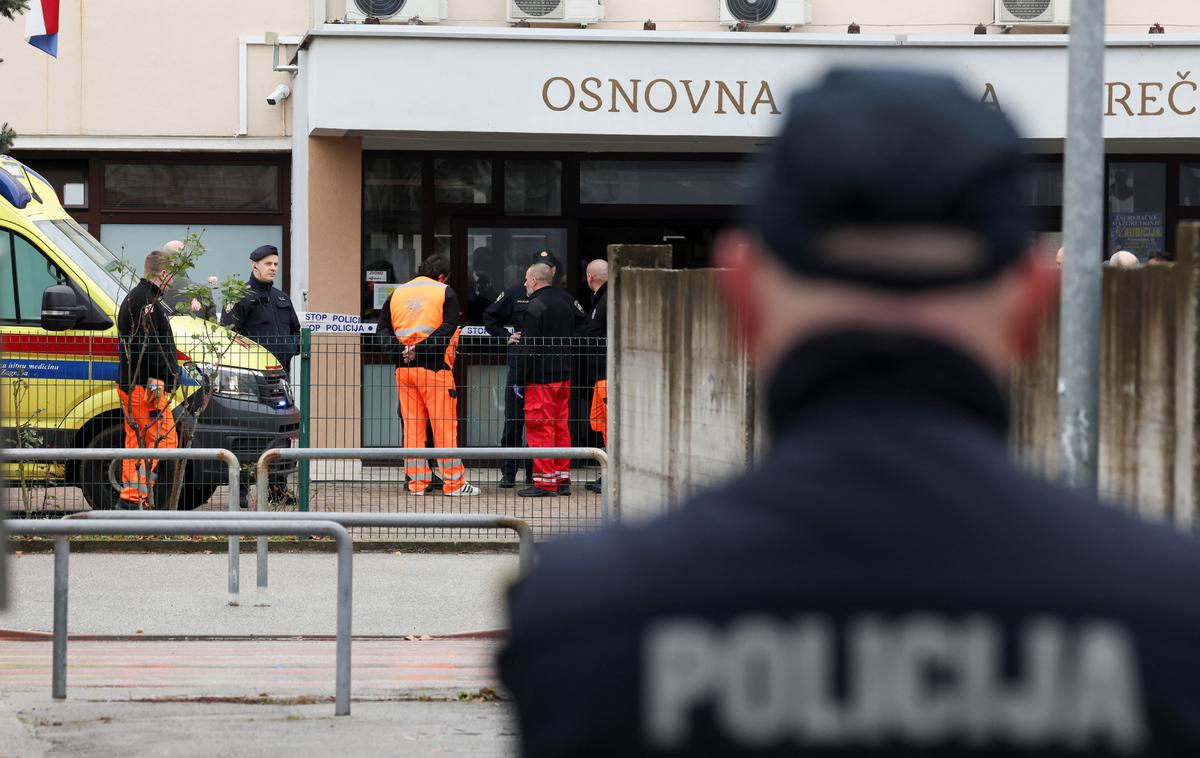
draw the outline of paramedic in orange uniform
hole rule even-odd
[[[451,273],[447,256],[438,255],[427,259],[420,265],[417,277],[395,289],[388,297],[381,310],[377,333],[395,346],[397,357],[396,381],[403,426],[404,447],[426,447],[426,424],[432,425],[435,447],[457,447],[457,411],[456,386],[452,371],[459,335],[460,309],[455,291],[445,283]],[[451,496],[476,496],[481,490],[466,481],[465,468],[461,459],[438,459],[444,494]],[[424,495],[432,480],[432,472],[427,459],[408,458],[405,467],[410,495]]]
[[[167,269],[168,254],[155,249],[145,259],[143,277],[126,296],[118,312],[119,362],[118,391],[122,406],[126,448],[178,448],[178,441],[174,418],[169,407],[170,400],[179,384],[179,368],[176,348],[163,296],[170,287],[172,277]],[[128,459],[122,461],[121,508],[141,509],[150,505],[149,494],[155,485],[158,460]]]

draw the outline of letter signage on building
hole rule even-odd
[[[523,35],[516,30],[395,28],[366,35],[348,27],[325,27],[311,35],[300,77],[306,81],[309,134],[429,135],[470,143],[473,134],[492,137],[657,139],[674,137],[753,141],[773,135],[792,89],[812,82],[832,65],[905,66],[951,72],[982,102],[1011,115],[1029,139],[1061,139],[1065,134],[1067,77],[1066,37],[1008,37],[1004,39],[864,37],[853,41],[803,33],[750,35],[700,34],[657,40],[633,33],[592,31]],[[1105,137],[1124,139],[1180,139],[1200,135],[1200,76],[1191,65],[1200,42],[1178,39],[1148,44],[1137,40],[1110,41],[1105,63]],[[362,71],[406,72],[382,83]]]

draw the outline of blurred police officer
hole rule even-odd
[[[290,370],[290,360],[299,353],[300,323],[289,296],[273,285],[279,266],[278,250],[273,245],[262,245],[250,253],[252,266],[248,292],[237,304],[228,304],[220,322],[236,332],[249,337],[272,353],[286,372]]]
[[[278,249],[271,245],[263,245],[252,251],[249,256],[252,263],[249,290],[239,302],[227,304],[220,323],[252,339],[271,353],[286,372],[290,372],[290,360],[299,353],[300,323],[289,296],[273,285],[279,266]],[[286,487],[286,476],[273,473],[270,477],[270,495],[273,500],[290,502],[295,499]],[[247,480],[243,480],[242,501],[244,506],[249,489]]]
[[[505,400],[505,419],[500,443],[502,447],[521,447],[525,418],[524,399],[517,393],[514,378],[516,353],[512,347],[521,341],[520,324],[530,299],[523,282],[505,289],[483,313],[483,323],[492,336],[507,339],[508,348]],[[587,314],[575,299],[563,289],[554,287],[552,292],[547,294],[569,303],[572,310],[576,329],[580,329],[587,321]],[[553,281],[557,281],[559,262],[548,250],[542,250],[532,255],[530,263],[543,263],[549,267]],[[515,476],[518,464],[516,460],[504,460],[501,465],[502,477],[499,486],[503,488],[515,487]],[[532,485],[533,465],[531,459],[524,462],[525,470],[525,485]],[[510,335],[509,328],[514,329]]]
[[[745,232],[727,232],[715,251],[732,304],[742,313],[758,369],[767,379],[773,443],[759,470],[695,499],[656,522],[547,545],[532,576],[512,590],[510,640],[500,659],[502,680],[516,698],[525,755],[1200,755],[1200,608],[1187,600],[1200,583],[1200,543],[1031,476],[1008,460],[1006,381],[1056,294],[1056,269],[1034,263],[1022,193],[1022,144],[1009,122],[942,76],[890,70],[837,70],[790,101],[783,132],[763,162]]]

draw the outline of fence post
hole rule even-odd
[[[66,699],[66,665],[68,625],[69,541],[66,536],[56,536],[55,541],[54,564],[52,661],[52,699]]]
[[[310,447],[310,423],[311,413],[310,406],[311,350],[311,329],[306,327],[301,330],[300,357],[300,400],[301,408],[299,436],[299,448],[304,449]],[[308,511],[310,477],[309,461],[306,459],[299,462],[298,477],[298,510]]]

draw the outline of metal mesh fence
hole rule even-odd
[[[394,339],[367,334],[303,334],[300,355],[287,362],[244,338],[176,335],[172,343],[145,338],[137,346],[142,363],[122,374],[118,360],[122,347],[115,336],[4,334],[0,347],[0,395],[3,401],[3,445],[10,447],[210,447],[231,449],[243,466],[242,489],[245,507],[257,507],[252,464],[270,447],[604,447],[605,404],[595,402],[596,381],[603,377],[605,341],[581,338],[510,341],[467,326],[455,338],[432,336],[408,350]],[[598,470],[591,461],[534,460],[513,462],[424,460],[278,462],[272,466],[269,491],[272,509],[434,513],[488,513],[525,519],[539,538],[594,528],[601,522],[601,496],[594,488]],[[228,509],[227,475],[219,463],[132,460],[5,463],[2,507],[17,517],[55,516],[89,508]],[[477,533],[364,530],[360,537],[480,539]],[[141,369],[166,366],[178,370],[174,376],[151,376]]]

